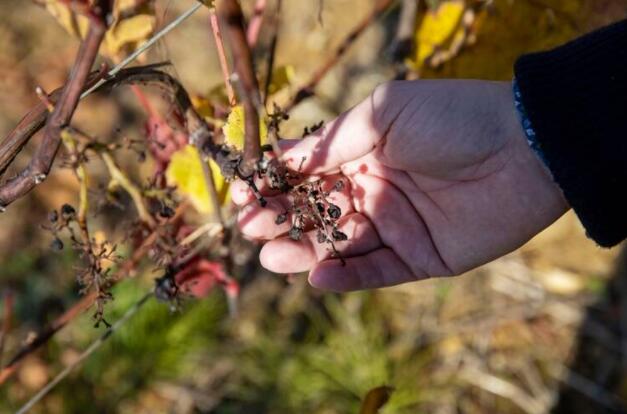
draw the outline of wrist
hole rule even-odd
[[[555,180],[551,168],[538,142],[531,120],[528,118],[515,84],[507,83],[507,103],[503,106],[507,108],[506,120],[514,155],[519,165],[526,170],[525,179],[530,181],[525,187],[531,192],[540,197],[542,208],[546,213],[549,224],[567,211],[570,207],[559,184]]]

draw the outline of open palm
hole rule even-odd
[[[564,213],[568,207],[560,191],[539,159],[529,148],[515,112],[510,84],[501,82],[443,80],[439,81],[400,81],[382,85],[367,99],[303,140],[289,142],[284,157],[293,168],[298,168],[304,156],[302,172],[321,176],[330,187],[339,180],[345,181],[344,191],[331,195],[333,202],[342,208],[341,230],[348,235],[348,241],[335,243],[345,260],[345,266],[329,252],[327,244],[317,244],[314,230],[299,242],[285,236],[290,224],[274,225],[276,215],[285,210],[287,200],[282,195],[269,197],[266,209],[255,203],[249,191],[242,184],[233,188],[233,200],[243,207],[239,215],[240,227],[248,237],[267,240],[260,257],[263,266],[278,273],[310,272],[310,282],[317,287],[340,291],[388,286],[430,277],[455,275],[485,263],[517,248]]]

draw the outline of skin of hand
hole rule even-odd
[[[433,277],[457,275],[497,258],[519,247],[562,215],[569,207],[546,167],[528,145],[514,106],[511,83],[468,80],[420,80],[390,82],[377,87],[369,97],[305,139],[284,141],[284,158],[291,167],[322,178],[328,188],[341,179],[346,184],[340,193],[331,193],[331,201],[341,207],[340,229],[348,235],[348,240],[335,243],[346,264],[331,254],[327,244],[317,244],[315,231],[306,233],[300,242],[286,237],[290,222],[276,226],[274,218],[288,206],[286,196],[271,193],[260,183],[262,193],[267,194],[268,206],[262,208],[245,185],[240,183],[233,185],[232,198],[241,208],[238,219],[242,232],[250,238],[267,241],[261,250],[260,261],[265,268],[278,273],[308,272],[312,286],[335,291],[346,291],[382,287]]]

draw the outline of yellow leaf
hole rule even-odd
[[[169,165],[166,171],[166,178],[169,185],[174,185],[180,193],[188,198],[199,213],[208,214],[212,212],[213,208],[203,173],[202,161],[196,148],[190,144],[183,148],[172,155]],[[211,161],[209,163],[219,200],[222,206],[228,199],[228,186],[221,174],[219,166],[215,162]]]
[[[275,93],[292,84],[294,80],[295,76],[295,71],[293,66],[289,65],[286,65],[275,68],[273,71],[272,74],[271,82],[268,89],[268,94],[271,95]]]
[[[230,106],[225,86],[223,81],[210,89],[206,96],[210,101],[220,104],[225,107],[229,107]]]
[[[115,61],[119,60],[135,49],[142,43],[150,38],[156,27],[156,19],[154,15],[154,8],[149,1],[138,7],[137,0],[119,0],[114,2],[113,21],[104,38],[100,51],[104,55]],[[88,26],[87,18],[72,11],[67,4],[59,0],[46,0],[45,6],[48,11],[68,33],[76,37],[83,38],[86,34]]]
[[[192,95],[191,98],[192,105],[199,115],[206,119],[208,118],[212,119],[214,116],[214,110],[210,100],[198,95]]]
[[[107,52],[110,56],[118,56],[123,52],[129,53],[136,49],[139,45],[147,40],[153,34],[156,24],[156,20],[155,16],[148,14],[138,14],[131,17],[123,19],[117,22],[107,31],[105,38],[105,45]]]
[[[440,3],[435,9],[427,11],[416,33],[415,43],[416,45],[416,55],[407,63],[415,69],[419,69],[429,57],[431,57],[435,51],[451,38],[455,33],[462,17],[464,10],[464,0],[451,0]]]
[[[78,16],[70,10],[67,4],[62,3],[57,0],[46,0],[45,6],[47,10],[70,35],[81,38],[86,34],[88,25],[87,19],[82,16]]]
[[[228,116],[226,123],[222,129],[227,143],[239,149],[243,149],[244,144],[245,126],[244,128],[245,119],[243,107],[239,105],[234,106]],[[263,119],[260,119],[260,140],[262,145],[267,142],[267,127]]]

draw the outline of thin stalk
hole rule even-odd
[[[17,411],[17,414],[23,414],[27,412],[31,409],[40,401],[57,385],[64,379],[85,360],[94,352],[102,346],[105,342],[114,333],[142,308],[142,307],[153,295],[152,291],[145,295],[125,312],[123,316],[119,319],[110,327],[96,340],[78,356],[76,360],[65,368],[54,378]]]
[[[267,4],[267,0],[257,0],[254,7],[253,14],[249,22],[246,35],[248,44],[251,49],[255,47],[258,41],[261,28],[263,22],[264,12]]]
[[[218,18],[216,14],[215,8],[210,8],[210,13],[209,18],[216,47],[223,77],[225,87],[229,103],[229,105],[234,106],[236,102],[235,92],[231,83],[231,73],[229,68],[224,46]]]
[[[344,55],[349,48],[370,25],[375,19],[379,16],[392,4],[394,0],[378,0],[375,6],[369,14],[358,23],[344,39],[335,52],[323,65],[314,72],[309,81],[299,89],[290,102],[284,109],[287,112],[305,99],[312,96],[315,88],[324,77],[339,61]]]
[[[109,153],[105,151],[101,151],[99,154],[106,166],[111,177],[111,180],[120,185],[130,196],[138,212],[139,218],[152,228],[155,226],[155,222],[148,210],[144,202],[144,199],[140,191],[120,169],[115,162]]]
[[[226,28],[232,52],[237,79],[238,90],[241,94],[241,100],[244,111],[245,123],[245,139],[243,161],[239,172],[244,176],[250,176],[255,170],[255,166],[261,154],[260,145],[259,109],[261,105],[258,83],[255,74],[251,51],[248,45],[244,28],[244,17],[240,6],[237,0],[224,0],[218,10],[220,16],[226,24]]]
[[[158,41],[192,15],[200,8],[203,6],[199,1],[163,28],[126,58],[107,73],[107,78],[114,76],[123,68],[133,61],[144,52],[154,45]],[[90,94],[107,81],[106,79],[102,79],[84,92],[82,94],[80,98],[82,99]]]

